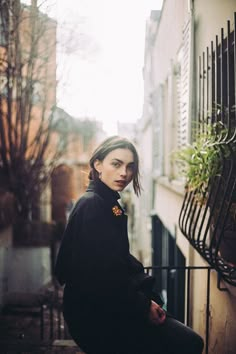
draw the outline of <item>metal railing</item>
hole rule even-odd
[[[236,88],[236,12],[234,18],[234,29],[231,33],[230,21],[228,21],[226,37],[222,27],[221,32],[221,40],[216,36],[215,43],[211,42],[211,49],[207,49],[199,59],[198,98],[198,118],[197,125],[198,131],[203,131],[210,123],[215,134],[213,146],[220,162],[219,173],[208,180],[208,185],[204,196],[205,202],[200,204],[196,197],[198,191],[186,190],[179,218],[179,225],[182,232],[191,244],[211,266],[217,270],[221,278],[231,285],[236,286]]]
[[[196,274],[198,272],[204,271],[206,275],[206,279],[205,310],[205,329],[204,327],[205,336],[204,340],[205,344],[205,354],[208,354],[209,340],[209,329],[210,307],[210,281],[211,267],[205,266],[148,266],[150,267],[145,267],[145,271],[149,274],[153,274],[157,282],[160,275],[162,279],[166,279],[163,285],[159,284],[158,286],[158,290],[163,296],[167,310],[177,319],[182,321],[186,325],[191,327],[191,322],[190,318],[195,309],[193,308],[191,303],[192,299],[191,294],[191,282],[193,278]],[[178,317],[177,312],[177,308],[180,304],[180,300],[184,302],[183,313],[182,320]],[[184,278],[184,283],[181,284],[182,289],[178,289],[179,274]],[[181,294],[181,299],[178,295],[180,290]],[[176,297],[179,300],[176,304]]]

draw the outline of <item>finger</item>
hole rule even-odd
[[[158,309],[157,307],[157,311],[158,315],[162,316],[165,312],[164,311],[160,306]]]
[[[166,318],[166,314],[163,310],[162,312],[159,312],[158,315],[159,319],[163,322]]]

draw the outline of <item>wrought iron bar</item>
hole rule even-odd
[[[215,85],[216,83],[215,88],[216,92],[215,96],[216,100],[215,106],[216,112],[216,123],[219,122],[219,118],[218,120],[219,114],[219,108],[220,96],[220,89],[221,85],[220,74],[219,55],[218,35],[217,37],[216,35],[215,42]]]
[[[208,350],[209,344],[208,346],[209,340],[209,327],[210,309],[210,273],[211,269],[209,268],[208,267],[207,274],[207,286],[206,303],[206,326],[206,332],[205,341],[206,343],[205,354],[208,354]]]
[[[203,52],[202,57],[202,123],[201,127],[203,132],[204,132],[206,128],[205,123],[205,79],[206,75],[205,62],[205,52]]]
[[[234,117],[235,131],[236,133],[236,11],[234,14],[234,30],[233,47],[233,51],[234,61],[233,59],[234,65]]]
[[[199,74],[200,72],[198,83],[198,121],[197,128],[198,132],[200,130],[201,122],[201,92],[202,82],[201,65],[201,58],[199,55],[199,64],[198,62],[199,70]]]
[[[216,66],[215,61],[215,57],[214,44],[212,40],[211,43],[211,70],[212,74],[211,81],[212,79],[211,86],[211,122],[212,124],[216,122],[216,91],[215,86],[216,88],[215,76],[214,74],[216,70],[215,67]]]
[[[188,267],[187,272],[187,300],[188,298],[187,303],[187,317],[186,315],[187,320],[187,324],[189,327],[190,321],[190,300],[189,302],[190,296],[190,270]]]
[[[224,39],[224,31],[222,27],[221,32],[221,43],[216,35],[214,48],[214,42],[211,42],[211,68],[209,65],[209,51],[208,47],[199,59],[198,94],[198,108],[199,124],[202,125],[199,131],[205,132],[205,125],[204,116],[205,108],[209,108],[208,100],[211,105],[212,115],[210,122],[212,123],[212,132],[216,134],[212,146],[215,151],[215,155],[220,164],[220,168],[216,176],[211,177],[208,182],[206,190],[202,195],[203,202],[201,203],[197,200],[198,190],[189,191],[187,187],[179,218],[179,226],[183,234],[193,246],[203,257],[206,261],[220,273],[221,278],[230,284],[236,286],[236,259],[232,261],[223,254],[227,239],[225,239],[230,226],[234,231],[231,238],[235,238],[236,245],[236,219],[231,218],[232,208],[234,207],[236,213],[236,91],[236,32],[235,28],[236,24],[236,12],[234,15],[234,30],[230,33],[230,21],[227,22],[227,37]],[[207,83],[210,77],[211,82]],[[208,96],[210,91],[211,97]],[[211,88],[208,88],[208,83]]]
[[[223,75],[224,71],[224,52],[223,48],[224,34],[224,30],[225,29],[221,28],[221,35],[220,54],[220,84],[221,82],[220,89],[220,112],[221,122],[224,123],[225,123],[224,114],[225,106],[224,97],[225,93],[224,91],[225,87],[224,82],[225,76]]]
[[[207,126],[209,123],[209,116],[210,118],[209,109],[209,69],[210,71],[209,62],[209,47],[207,47],[206,62],[206,113],[207,117],[206,115],[207,121],[206,119]]]
[[[230,75],[232,71],[232,62],[230,52],[231,47],[230,38],[230,21],[228,21],[227,24],[227,109],[228,107],[226,114],[227,112],[227,128],[228,126],[227,132],[226,139],[229,140],[231,133],[231,118],[233,102],[233,95],[229,94],[232,92],[233,84],[232,85],[234,77],[235,76]]]

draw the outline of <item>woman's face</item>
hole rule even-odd
[[[129,149],[123,148],[119,148],[114,150],[107,154],[103,161],[97,160],[95,161],[94,166],[98,172],[100,176],[101,181],[107,185],[111,189],[115,191],[121,191],[131,182],[133,178],[134,164],[134,158],[133,153]]]

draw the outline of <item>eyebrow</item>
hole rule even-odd
[[[113,158],[112,161],[116,161],[120,163],[124,163],[125,162],[117,158]],[[130,162],[126,165],[130,165],[134,164],[134,161]]]

